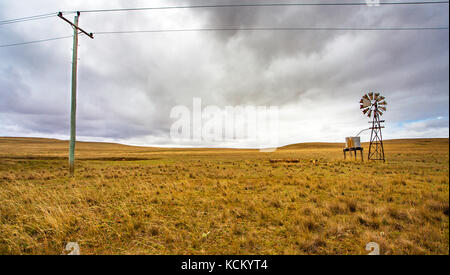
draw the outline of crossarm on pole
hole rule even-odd
[[[67,19],[63,16],[62,12],[58,12],[58,17],[59,17],[68,23],[75,28],[88,36],[92,39],[94,38],[93,33],[88,33],[81,28],[72,23],[71,21]],[[78,15],[80,15],[80,12],[77,12]]]

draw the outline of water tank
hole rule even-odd
[[[346,148],[352,148],[361,147],[360,141],[360,137],[347,137],[345,138],[346,142]]]

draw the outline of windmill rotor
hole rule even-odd
[[[380,93],[369,92],[362,97],[359,103],[360,103],[360,109],[362,110],[363,114],[368,116],[369,118],[377,116],[381,116],[386,111],[386,107],[387,103],[384,96],[381,96]]]

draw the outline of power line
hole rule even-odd
[[[55,13],[50,13],[38,15],[26,17],[19,18],[7,20],[2,20],[0,21],[0,25],[10,24],[15,23],[28,21],[35,20],[43,19],[52,17],[57,15],[56,11]]]
[[[345,2],[343,3],[267,3],[245,4],[227,4],[205,5],[174,6],[152,7],[130,8],[106,9],[78,10],[81,12],[90,13],[99,12],[129,11],[151,10],[174,9],[184,9],[207,8],[215,8],[238,7],[255,7],[298,6],[358,6],[369,5],[365,2]],[[0,20],[0,25],[27,21],[32,20],[37,20],[55,16],[58,14],[55,12],[38,15],[6,20]],[[448,4],[450,1],[413,1],[409,2],[380,2],[379,6],[394,5],[417,5],[440,4]],[[79,11],[65,11],[62,13],[75,13]]]
[[[156,10],[179,9],[189,9],[212,8],[248,7],[276,7],[299,6],[362,6],[369,5],[365,2],[351,2],[345,3],[267,3],[245,4],[227,4],[205,5],[174,6],[151,7],[131,8],[105,9],[79,10],[79,12],[87,13],[106,12],[133,11]],[[6,20],[0,20],[0,25],[4,25],[9,24],[49,18],[57,15],[57,12],[38,15]],[[380,2],[379,6],[396,5],[420,5],[443,4],[448,4],[450,1],[413,1],[409,2]],[[64,11],[63,14],[78,12],[78,11]]]
[[[47,39],[37,40],[26,42],[17,43],[11,44],[0,45],[0,48],[7,47],[23,45],[30,44],[45,42],[50,41],[64,39],[68,38],[72,38],[74,36],[65,36],[61,37],[49,38]]]
[[[93,34],[98,35],[116,34],[151,33],[159,33],[182,32],[203,32],[226,31],[421,31],[444,30],[448,30],[449,27],[397,27],[371,28],[348,28],[340,27],[342,28],[333,27],[329,28],[327,27],[320,28],[320,27],[289,27],[275,28],[271,27],[263,28],[265,27],[260,28],[254,27],[256,28],[203,28],[181,29],[171,29],[149,30],[139,30],[117,31],[107,31],[93,32]],[[0,48],[7,47],[38,43],[56,40],[70,38],[74,36],[65,36],[59,37],[18,43],[10,44],[0,45]]]
[[[173,32],[200,32],[223,31],[409,31],[444,30],[448,30],[448,27],[396,27],[374,28],[356,28],[334,27],[282,27],[278,28],[268,27],[266,28],[262,27],[260,28],[257,27],[253,28],[204,28],[182,29],[171,29],[149,30],[139,30],[117,31],[106,31],[94,32],[93,34],[99,35],[110,34],[121,34],[144,33],[150,33]]]
[[[347,3],[342,3],[267,3],[245,4],[226,4],[204,5],[175,6],[152,7],[130,8],[104,9],[78,10],[83,13],[109,12],[132,11],[155,10],[180,9],[189,9],[212,8],[217,8],[240,7],[276,7],[299,6],[364,6],[369,5],[365,2],[359,2]],[[412,2],[380,2],[379,6],[396,5],[419,5],[442,4],[448,4],[450,1],[416,1]],[[68,12],[76,12],[74,11],[65,11]]]

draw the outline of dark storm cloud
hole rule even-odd
[[[382,91],[388,99],[389,105],[386,119],[400,125],[397,133],[414,136],[427,135],[441,136],[448,127],[448,31],[389,31],[381,32],[359,31],[225,31],[223,32],[96,35],[94,41],[85,37],[80,38],[77,125],[80,136],[146,143],[150,140],[169,145],[168,133],[172,121],[169,116],[171,108],[180,104],[192,107],[192,97],[201,97],[203,105],[214,104],[219,106],[255,104],[280,106],[286,124],[281,131],[301,140],[323,136],[328,140],[339,140],[344,134],[366,124],[359,112],[357,102],[362,94],[370,90]],[[380,27],[448,26],[448,10],[438,5],[417,7],[413,6],[373,7],[280,7],[204,9],[135,13],[81,14],[80,23],[89,31],[95,31],[183,28],[278,27]],[[68,134],[70,82],[71,39],[46,43],[0,49],[0,131],[0,135],[9,135],[13,128],[14,134],[63,135]],[[35,24],[23,23],[0,27],[0,44],[4,44],[51,37],[70,35],[71,29],[57,18],[38,20]],[[29,2],[29,15],[63,9],[150,6],[147,2],[133,1],[126,4],[103,2],[77,4],[67,1],[48,1],[37,7],[34,2]],[[21,17],[13,3],[1,2],[0,7],[0,18]],[[412,120],[426,120],[421,131],[412,124],[400,124]],[[197,1],[189,1],[194,5],[221,3],[225,1]],[[296,125],[303,125],[303,133],[289,133]],[[184,5],[190,2],[172,2],[159,5]],[[438,121],[445,128],[433,126],[437,117],[444,117]],[[390,137],[397,137],[393,128]]]
[[[273,102],[277,104],[284,104],[307,92],[311,88],[322,88],[325,94],[335,93],[342,94],[348,85],[357,82],[371,82],[368,88],[377,88],[388,82],[390,87],[397,89],[403,76],[409,77],[407,88],[403,83],[402,88],[417,90],[418,84],[433,83],[437,81],[449,82],[445,75],[448,71],[448,32],[441,36],[436,32],[431,34],[422,32],[410,33],[389,32],[383,33],[330,31],[278,32],[220,32],[215,36],[227,45],[239,40],[239,47],[232,49],[244,51],[252,57],[253,66],[242,81],[252,82],[241,87],[248,92],[241,91],[240,87],[231,87],[233,91],[226,95],[226,99],[236,103],[244,97],[246,101],[254,99],[259,103]],[[241,27],[345,27],[436,26],[445,25],[449,13],[437,7],[424,9],[411,6],[399,7],[353,7],[343,6],[341,7],[330,7],[248,8],[209,9],[202,11],[207,19],[205,26],[220,27],[236,26]],[[360,46],[339,63],[327,64],[327,54],[324,49],[342,36],[352,36],[356,40],[371,41]],[[313,60],[305,72],[292,67],[288,78],[285,74],[279,74],[277,79],[270,74],[271,66],[281,59],[298,59],[298,63]],[[442,95],[442,89],[436,91]],[[351,47],[351,44],[341,46]],[[265,72],[269,75],[266,79]]]

